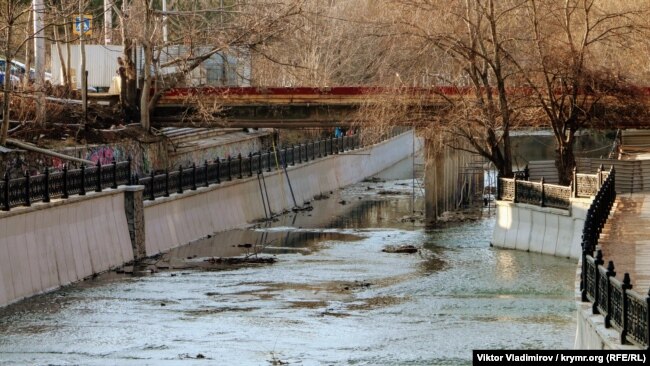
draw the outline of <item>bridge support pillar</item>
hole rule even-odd
[[[463,150],[450,148],[448,143],[443,144],[441,140],[425,139],[425,176],[424,180],[425,192],[425,215],[426,223],[432,225],[446,211],[451,211],[461,208],[462,204],[471,203],[474,195],[482,191],[483,179],[483,170],[475,165],[476,155]]]
[[[146,257],[145,238],[144,204],[144,186],[138,186],[129,186],[125,188],[125,208],[128,227],[133,251],[134,258],[136,261]]]

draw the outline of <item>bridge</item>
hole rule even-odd
[[[473,89],[448,86],[430,88],[341,87],[312,88],[308,87],[234,87],[172,88],[163,95],[153,116],[154,124],[161,127],[197,125],[217,127],[316,128],[328,128],[355,124],[372,123],[372,113],[359,113],[364,106],[370,109],[383,103],[404,109],[405,113],[401,124],[412,126],[424,125],[441,117],[448,111],[454,102],[467,98],[469,103],[473,102]],[[626,106],[613,98],[603,98],[597,104],[600,122],[590,127],[598,129],[650,128],[650,120],[645,113],[620,113]],[[631,91],[636,106],[648,105],[650,101],[650,88],[637,88]],[[543,126],[542,120],[526,122],[517,126],[524,128]],[[512,89],[513,94],[524,96],[533,94],[529,88]],[[198,111],[203,107],[209,118],[200,118],[186,111]],[[191,117],[182,117],[186,114]]]

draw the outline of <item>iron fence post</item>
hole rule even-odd
[[[282,155],[284,155],[284,159],[282,161],[282,166],[283,164],[285,168],[289,165],[289,161],[287,161],[287,156],[288,152],[286,146],[283,150]]]
[[[204,176],[205,181],[204,182],[204,186],[207,187],[209,186],[209,179],[208,168],[209,166],[207,160],[205,160],[204,163],[204,167],[205,171]]]
[[[49,167],[46,167],[44,173],[45,177],[44,192],[43,202],[48,203],[46,202],[50,202],[50,176]]]
[[[628,299],[626,290],[632,289],[631,281],[629,273],[625,273],[622,285],[623,299],[623,316],[621,334],[621,344],[626,344],[626,338],[628,330],[627,328],[628,308]]]
[[[539,205],[540,207],[544,207],[544,178],[543,176],[540,182],[542,185],[542,196],[540,200]]]
[[[606,274],[607,280],[607,297],[606,295],[607,302],[606,306],[607,310],[607,313],[604,318],[604,325],[607,329],[611,327],[611,295],[610,278],[616,275],[615,269],[613,261],[609,260]]]
[[[292,157],[292,161],[291,165],[294,166],[295,164],[295,145],[292,145],[292,151],[291,155]]]
[[[24,202],[24,206],[31,206],[31,196],[30,198],[31,192],[31,188],[30,175],[28,170],[26,170],[24,174],[25,178]]]
[[[577,198],[578,187],[577,176],[577,167],[574,167],[573,172],[573,178],[571,183],[572,195],[573,198]]]
[[[194,161],[192,164],[192,190],[197,190],[196,179],[196,164]]]
[[[258,151],[258,167],[257,174],[261,174],[263,170],[263,165],[262,160],[263,162],[262,155],[262,150]]]
[[[271,172],[271,154],[272,150],[270,149],[268,150],[267,161],[267,172]]]
[[[333,155],[334,153],[334,137],[332,136],[330,136],[330,155]]]
[[[178,183],[177,192],[178,194],[182,194],[183,192],[183,169],[182,165],[183,164],[179,165],[178,176]]]
[[[3,211],[9,211],[10,209],[9,190],[10,178],[9,171],[8,171],[4,174],[3,201]]]
[[[150,180],[150,192],[149,199],[151,200],[155,200],[154,184],[155,174],[153,170],[152,170],[150,174],[151,179]]]
[[[242,179],[243,177],[242,173],[242,169],[243,163],[241,153],[239,153],[237,159],[238,157],[238,168],[239,166],[238,173],[238,179]]]
[[[253,156],[252,152],[249,152],[248,158],[249,160],[249,176],[250,178],[253,174]]]
[[[584,245],[583,247],[582,254],[582,265],[580,285],[581,295],[581,300],[582,302],[586,302],[588,301],[586,289],[587,279],[587,270],[586,272],[587,265],[586,260],[587,262],[587,249]]]
[[[116,189],[118,187],[117,180],[117,162],[115,158],[114,158],[112,162],[113,170],[112,179],[112,183],[111,187],[112,189]]]
[[[66,199],[67,198],[69,197],[68,190],[68,169],[67,164],[64,164],[63,167],[62,177],[63,179],[63,189],[62,198]]]
[[[86,194],[85,185],[85,164],[82,164],[81,167],[80,172],[81,170],[81,184],[80,191],[79,195],[83,195],[82,196]]]
[[[500,195],[501,189],[500,190],[501,184],[501,176],[499,172],[498,171],[496,178],[496,195],[495,193],[496,200],[501,200],[501,193]]]
[[[101,180],[102,174],[102,166],[100,161],[98,160],[97,164],[96,177],[96,187],[95,192],[101,192],[102,190],[102,178]]]
[[[599,249],[597,252],[596,257],[594,261],[595,266],[594,291],[594,301],[592,305],[592,314],[599,314],[598,306],[599,292],[600,291],[599,284],[600,281],[599,268],[603,263],[604,265],[602,250]]]
[[[132,159],[130,155],[129,155],[127,159],[127,168],[128,172],[127,177],[128,182],[127,180],[128,185],[133,185],[132,176]]]
[[[231,169],[232,165],[232,157],[230,156],[228,156],[227,163],[228,177],[228,181],[231,181],[232,179],[232,173]]]
[[[220,174],[221,176],[221,164],[220,159],[218,156],[216,159],[216,172],[217,178],[216,183],[219,184],[221,183]]]
[[[169,197],[169,170],[167,167],[165,170],[165,182],[164,186],[165,190],[164,196],[167,197]]]
[[[599,191],[602,186],[603,180],[603,173],[604,167],[602,163],[599,167],[597,175],[598,186],[597,187],[597,192]]]
[[[513,177],[513,203],[517,203],[517,176],[516,173]]]

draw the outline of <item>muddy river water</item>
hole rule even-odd
[[[489,243],[495,218],[486,212],[481,219],[456,223],[429,231],[405,218],[411,213],[411,180],[389,180],[356,184],[313,203],[314,210],[283,215],[278,221],[249,229],[226,232],[177,249],[154,260],[158,271],[150,275],[108,274],[0,309],[0,364],[91,365],[470,365],[472,348],[572,348],[575,331],[573,292],[575,261],[542,255],[491,248]],[[273,264],[234,266],[207,259],[239,254],[248,255],[261,250],[260,257],[276,256]],[[417,254],[393,254],[381,252],[385,246],[410,244],[422,249]]]

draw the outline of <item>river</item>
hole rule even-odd
[[[471,349],[545,349],[572,348],[575,331],[574,278],[576,262],[566,259],[489,247],[495,217],[486,211],[480,219],[460,222],[429,230],[409,220],[412,207],[421,207],[419,187],[413,188],[409,179],[359,183],[313,202],[313,210],[286,214],[273,223],[222,233],[175,250],[156,259],[156,272],[149,275],[111,273],[0,309],[0,364],[97,365],[450,365],[471,364]],[[263,248],[262,256],[276,256],[275,264],[232,266],[205,260],[235,254],[250,254],[257,248]],[[391,254],[382,252],[384,246],[410,244],[422,249],[417,254]],[[414,202],[409,194],[415,191],[418,197]],[[401,169],[408,172],[409,161]]]

